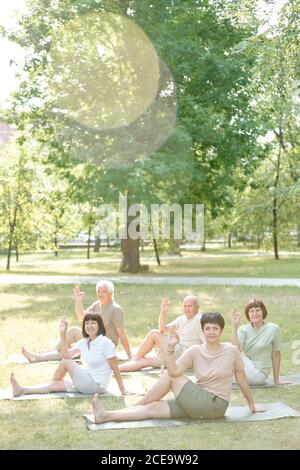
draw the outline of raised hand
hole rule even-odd
[[[161,306],[160,309],[161,313],[162,313],[166,314],[169,310],[170,306],[170,301],[168,297],[164,297],[161,302]]]
[[[232,324],[236,327],[238,327],[241,317],[240,313],[239,312],[236,308],[234,308],[231,313]]]
[[[67,331],[68,326],[68,322],[65,316],[61,319],[60,326],[60,330],[61,334],[66,333]]]
[[[169,338],[168,341],[168,347],[174,348],[176,344],[178,344],[180,340],[179,335],[178,335],[176,327],[171,327],[170,332]]]
[[[85,292],[83,292],[80,290],[80,286],[76,286],[73,290],[74,299],[76,303],[82,303],[85,295]]]

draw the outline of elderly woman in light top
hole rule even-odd
[[[66,335],[68,324],[66,320],[62,319],[60,325],[61,351],[63,358],[54,374],[51,382],[45,385],[38,385],[27,387],[21,386],[15,378],[13,372],[11,375],[11,383],[13,392],[13,396],[41,393],[61,392],[78,392],[86,394],[104,393],[109,382],[113,371],[122,394],[126,393],[117,363],[115,346],[110,339],[106,337],[106,331],[100,314],[88,313],[83,317],[82,330],[82,339],[78,341],[74,348],[68,349],[66,343]],[[71,358],[78,356],[80,353],[83,369]],[[65,377],[68,372],[72,380],[72,382],[65,380]]]
[[[201,316],[201,325],[206,342],[204,344],[191,346],[176,360],[174,350],[179,340],[177,333],[170,333],[166,357],[167,363],[167,373],[161,376],[145,396],[135,406],[115,411],[108,411],[103,408],[96,394],[93,400],[93,406],[95,422],[100,423],[110,421],[127,421],[149,419],[180,418],[219,418],[223,417],[229,404],[233,373],[248,403],[250,413],[261,411],[255,406],[250,388],[244,370],[244,365],[238,348],[229,343],[220,342],[221,335],[225,324],[222,316],[218,313],[206,313]],[[193,382],[183,375],[184,371],[193,367],[197,382]],[[174,399],[168,400],[162,400],[171,389],[174,395]]]
[[[233,309],[232,314],[232,343],[238,347],[242,354],[246,375],[250,384],[256,385],[263,384],[268,377],[272,364],[273,370],[274,384],[279,385],[283,385],[290,382],[280,381],[279,376],[280,372],[281,352],[281,333],[278,325],[265,321],[267,314],[267,309],[265,305],[261,300],[253,299],[245,306],[245,315],[249,323],[239,326],[241,316],[237,309]]]

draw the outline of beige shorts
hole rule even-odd
[[[223,399],[207,391],[199,385],[188,380],[175,399],[167,400],[170,410],[170,416],[172,419],[179,418],[191,418],[195,419],[204,418],[214,419],[223,417],[225,413],[229,403]]]
[[[105,389],[95,382],[94,378],[91,375],[87,370],[82,368],[77,365],[72,378],[72,382],[64,380],[65,387],[67,392],[71,393],[77,392],[85,394],[90,394],[92,395],[96,393],[104,393]]]

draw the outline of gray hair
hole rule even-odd
[[[114,285],[111,281],[107,280],[99,280],[96,285],[96,294],[98,291],[98,289],[104,286],[107,287],[108,291],[112,294],[112,298],[114,298]]]
[[[189,295],[185,297],[183,301],[184,303],[187,300],[191,300],[196,307],[197,305],[198,309],[200,305],[199,302],[199,298],[197,296],[193,295]]]

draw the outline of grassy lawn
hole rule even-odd
[[[300,419],[290,418],[272,421],[251,423],[219,424],[208,423],[170,428],[115,430],[100,432],[87,432],[82,414],[91,411],[90,399],[51,399],[39,401],[17,402],[0,401],[1,428],[0,433],[0,449],[250,449],[299,449]],[[146,332],[156,326],[160,300],[163,295],[168,295],[173,303],[169,318],[181,313],[181,299],[190,292],[199,295],[202,311],[220,310],[227,320],[224,335],[225,340],[230,338],[229,312],[234,305],[241,309],[252,296],[263,297],[269,310],[269,320],[279,324],[283,330],[282,373],[299,372],[299,365],[292,364],[293,340],[300,340],[299,289],[270,287],[257,288],[235,287],[197,287],[193,288],[164,285],[150,287],[119,284],[116,288],[116,298],[124,307],[127,317],[127,332],[133,346],[138,345]],[[76,325],[71,286],[50,286],[46,285],[24,286],[2,286],[0,288],[1,295],[0,312],[0,360],[20,349],[22,345],[38,350],[56,344],[58,321],[63,314],[67,314],[72,324]],[[18,379],[25,385],[48,381],[55,368],[55,364],[38,364],[25,366],[0,366],[0,388],[7,388],[10,372],[14,370]],[[253,391],[257,402],[283,401],[300,412],[300,399],[299,386],[286,389],[270,389]],[[107,398],[103,401],[107,407],[116,409],[124,405],[124,398]],[[94,300],[94,286],[82,286],[86,293],[86,306]],[[241,392],[233,391],[231,404],[244,404]],[[126,402],[132,402],[133,398],[128,396]]]
[[[225,250],[210,250],[206,253],[184,252],[182,258],[162,260],[162,265],[158,266],[154,260],[146,261],[149,266],[149,272],[143,275],[176,276],[250,277],[300,278],[300,253],[286,255],[282,255],[279,261],[267,255],[247,256],[247,253],[239,253],[238,257],[236,251],[230,254]],[[86,263],[78,264],[48,264],[46,258],[44,263],[27,266],[23,266],[13,265],[10,272],[12,274],[68,275],[98,276],[117,275],[118,273],[120,261],[120,253],[115,252],[112,257],[111,253],[106,254],[108,258],[116,258],[116,262],[102,262],[90,264]],[[3,265],[0,273],[6,274]],[[152,253],[148,251],[143,254],[148,256]]]

